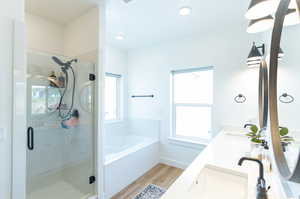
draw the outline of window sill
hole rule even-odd
[[[188,139],[172,137],[169,137],[168,139],[169,143],[181,146],[186,147],[197,149],[201,149],[209,144],[210,140],[206,139],[200,140],[196,140],[198,141]]]

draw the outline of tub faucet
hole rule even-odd
[[[246,127],[251,126],[249,127],[254,126],[254,124],[253,124],[248,123],[244,125],[244,128],[248,128]]]
[[[257,194],[256,195],[256,199],[268,199],[267,192],[270,188],[271,187],[266,188],[266,185],[264,177],[264,169],[263,164],[260,160],[252,158],[244,157],[243,157],[239,160],[238,165],[241,166],[243,162],[243,161],[247,160],[248,161],[253,161],[258,163],[259,165],[259,175],[256,187]]]

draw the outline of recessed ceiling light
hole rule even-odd
[[[187,16],[191,14],[192,10],[190,7],[181,7],[179,11],[179,15],[183,16]]]
[[[116,36],[115,39],[120,40],[124,40],[124,35],[120,34]]]

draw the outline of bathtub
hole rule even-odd
[[[105,169],[104,174],[105,190],[105,198],[109,199],[111,197],[119,192],[157,164],[159,163],[159,142],[158,138],[154,138],[136,135],[134,134],[126,134],[123,136],[111,136],[105,143],[104,149],[105,157]]]

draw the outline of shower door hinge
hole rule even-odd
[[[95,81],[96,77],[96,75],[94,74],[89,74],[89,80],[91,81]]]
[[[96,177],[94,176],[90,176],[89,179],[89,184],[93,184],[96,180]]]

